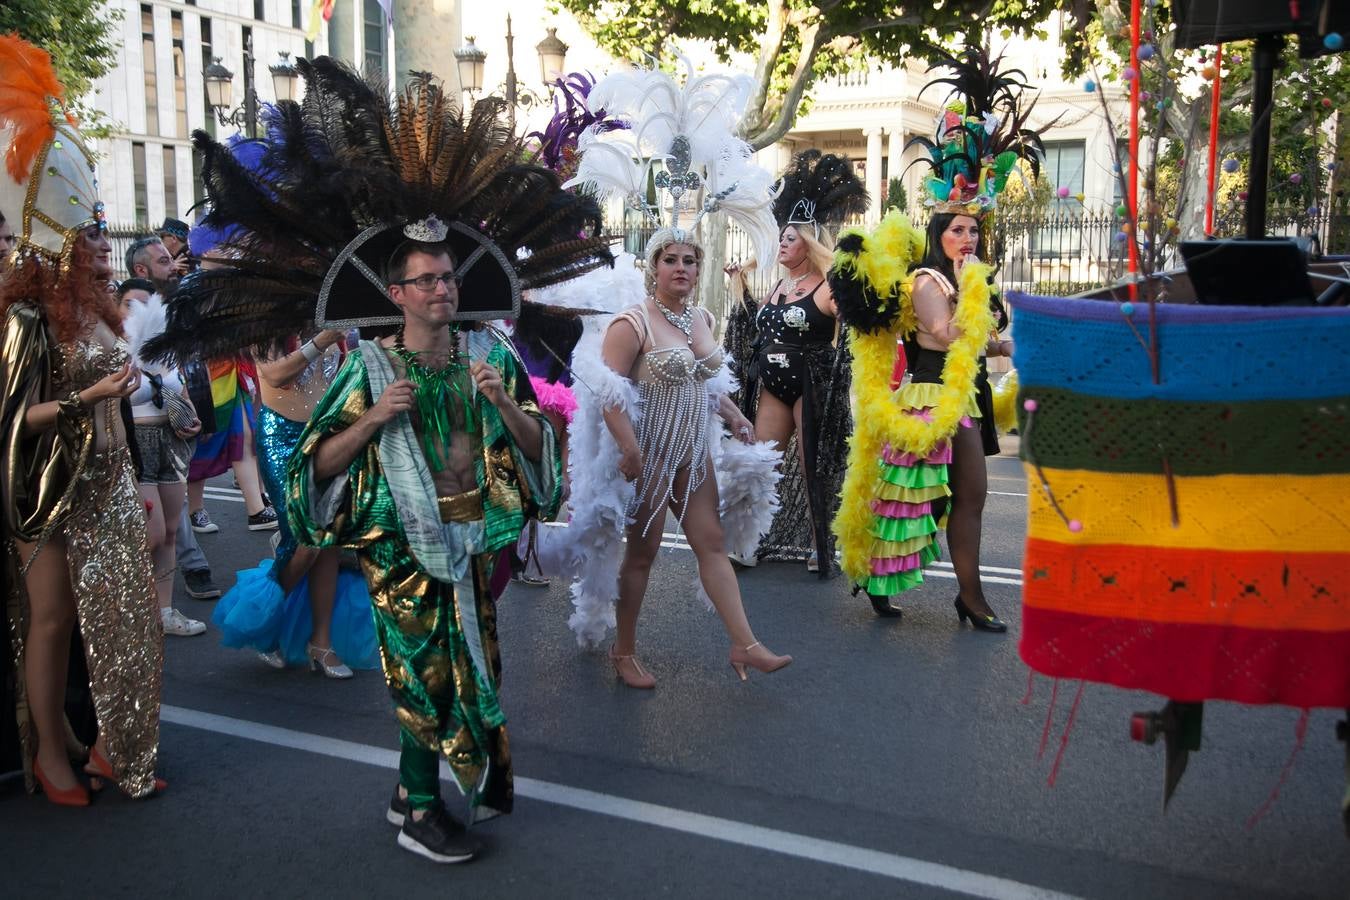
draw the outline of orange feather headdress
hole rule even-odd
[[[75,236],[89,225],[104,223],[103,204],[98,201],[92,156],[85,147],[69,116],[61,108],[65,90],[57,78],[49,53],[14,35],[0,35],[0,152],[4,159],[5,175],[0,175],[0,212],[16,223],[19,253],[34,252],[67,265]]]

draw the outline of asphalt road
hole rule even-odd
[[[1157,697],[1088,685],[1065,737],[1076,684],[1061,684],[1051,712],[1052,682],[1029,677],[1016,652],[1026,482],[1015,458],[992,458],[985,553],[988,597],[1013,630],[1003,637],[959,629],[951,602],[956,582],[940,573],[906,599],[903,621],[880,620],[838,580],[821,584],[797,566],[767,565],[740,573],[745,602],[758,637],[797,658],[789,669],[740,684],[726,663],[727,642],[718,622],[692,595],[693,555],[676,545],[663,551],[641,621],[640,653],[660,683],[651,693],[618,685],[602,651],[580,651],[565,624],[570,608],[564,586],[509,591],[498,612],[505,665],[503,693],[517,775],[517,811],[480,826],[489,850],[467,866],[439,867],[399,850],[382,814],[395,777],[397,734],[378,672],[336,683],[300,670],[272,671],[250,654],[221,648],[217,634],[168,640],[161,760],[170,791],[146,803],[105,795],[89,810],[62,810],[24,794],[13,778],[0,783],[4,896],[407,897],[453,892],[454,897],[840,897],[1345,898],[1350,896],[1350,847],[1339,820],[1345,753],[1333,736],[1336,714],[1316,711],[1273,805],[1253,826],[1247,820],[1267,802],[1296,746],[1297,710],[1209,704],[1204,740],[1167,814],[1161,812],[1162,751],[1128,741],[1128,714],[1161,705]],[[223,531],[200,538],[220,582],[269,554],[266,535],[245,532],[242,505],[224,482],[209,491],[208,507]],[[183,611],[206,620],[212,604],[183,599]],[[1056,783],[1046,783],[1062,747]]]

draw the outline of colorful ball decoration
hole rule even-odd
[[[1312,216],[1316,216],[1320,214],[1320,207],[1316,205],[1312,205],[1307,210],[1308,214]]]
[[[1128,237],[1125,231],[1118,231],[1113,238],[1116,243],[1124,243],[1127,241]]]
[[[1289,180],[1291,184],[1297,185],[1301,184],[1302,180],[1302,175],[1296,172],[1289,175]]]
[[[1122,203],[1114,209],[1116,215],[1123,218],[1128,215],[1128,207]]]
[[[1085,82],[1083,86],[1084,90],[1088,93],[1092,93],[1096,91],[1096,82],[1090,79]]]
[[[1137,52],[1137,58],[1142,61],[1146,61],[1152,59],[1155,54],[1155,48],[1150,44],[1145,43],[1140,45]]]
[[[1212,81],[1217,76],[1218,72],[1217,68],[1211,64],[1203,67],[1201,71],[1202,76],[1208,81]]]
[[[1238,171],[1240,167],[1239,161],[1236,158],[1230,157],[1224,160],[1222,164],[1223,171],[1230,174]]]
[[[1340,33],[1332,32],[1326,35],[1323,40],[1324,47],[1329,50],[1334,51],[1338,51],[1342,49],[1344,45],[1344,38]]]
[[[1122,70],[1121,75],[1122,79],[1126,81],[1131,81],[1135,79],[1138,73],[1133,67],[1127,66]]]
[[[1070,195],[1070,188],[1066,186],[1061,186],[1057,188],[1056,193],[1057,197],[1061,199],[1067,199]]]
[[[1320,101],[1323,108],[1328,109],[1332,108],[1334,104],[1330,97],[1322,97]]]
[[[1248,193],[1246,190],[1238,192],[1237,196],[1238,200],[1245,202],[1248,198]]]
[[[1140,97],[1141,101],[1146,102],[1150,101],[1152,98],[1151,92],[1147,91],[1142,91]]]

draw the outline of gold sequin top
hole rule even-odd
[[[117,339],[106,323],[100,321],[88,336],[72,342],[61,343],[56,346],[58,361],[54,374],[52,399],[64,398],[72,392],[86,389],[124,366],[130,357],[126,348],[117,344]],[[95,425],[94,452],[101,452],[111,447],[126,446],[125,428],[119,410],[119,399],[109,398],[94,407]]]

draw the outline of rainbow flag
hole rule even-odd
[[[1151,691],[1183,702],[1217,699],[1301,707],[1350,707],[1350,391],[1344,372],[1350,343],[1350,309],[1222,307],[1162,304],[1156,307],[1158,384],[1153,382],[1148,305],[1012,295],[1022,450],[1029,491],[1021,658],[1038,673]]]
[[[214,413],[214,433],[200,435],[189,469],[188,481],[201,481],[228,471],[233,462],[242,459],[244,454],[245,426],[246,418],[252,428],[252,406],[241,379],[238,363],[233,360],[209,362]]]

